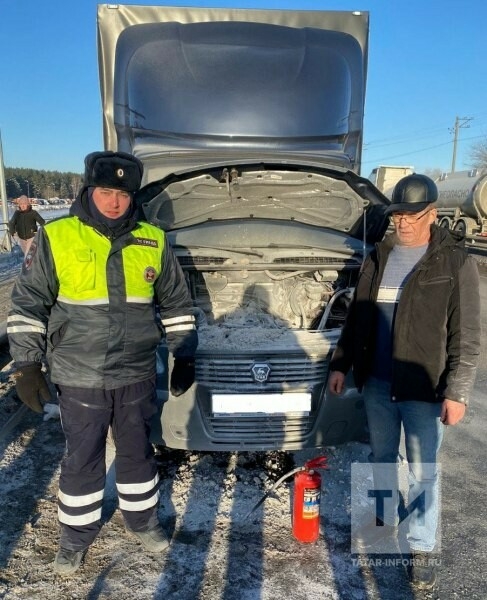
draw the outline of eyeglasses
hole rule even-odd
[[[403,220],[408,224],[414,224],[416,223],[425,216],[431,212],[431,210],[428,210],[419,216],[413,214],[407,213],[406,214],[396,213],[392,214],[391,219],[395,224],[399,224]]]

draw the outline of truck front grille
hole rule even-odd
[[[264,357],[254,357],[250,358],[234,356],[206,358],[198,357],[196,378],[199,383],[207,387],[213,392],[253,393],[281,391],[292,388],[306,388],[324,381],[327,372],[328,364],[326,357],[294,356],[274,356],[268,358]],[[270,366],[270,372],[267,383],[259,383],[254,380],[252,374],[252,366],[257,362],[263,362]]]
[[[207,425],[214,438],[213,443],[218,444],[238,443],[243,447],[252,447],[256,448],[273,445],[280,446],[283,441],[299,443],[311,431],[315,418],[314,413],[308,415],[298,416],[278,416],[274,415],[259,417],[223,416],[213,417],[207,414]]]
[[[311,430],[316,419],[317,406],[327,374],[328,360],[327,356],[310,356],[304,354],[298,354],[251,357],[239,356],[199,356],[196,364],[197,368],[196,377],[199,384],[208,391],[200,401],[200,408],[207,428],[215,444],[239,443],[242,448],[258,448],[262,446],[280,446],[283,441],[299,443]],[[287,391],[313,391],[312,409],[309,414],[234,415],[216,415],[211,413],[211,393],[281,393]],[[264,383],[255,382],[252,375],[252,367],[256,362],[265,362],[270,368],[268,381]]]

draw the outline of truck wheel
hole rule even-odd
[[[464,236],[470,236],[477,232],[477,224],[475,220],[471,218],[462,218],[455,223],[454,230]]]
[[[452,222],[450,218],[446,217],[444,217],[440,219],[438,225],[443,228],[448,229],[452,228],[451,227]]]
[[[464,236],[466,235],[466,225],[463,219],[460,219],[455,223],[454,230]]]

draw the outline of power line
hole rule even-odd
[[[385,142],[384,143],[366,142],[364,143],[364,147],[368,147],[372,145],[374,149],[379,148],[398,145],[404,143],[408,143],[414,140],[414,141],[428,139],[439,136],[440,135],[444,135],[445,130],[441,130],[443,131],[433,134],[429,135],[414,135],[405,137],[391,138],[391,141]]]
[[[367,164],[372,164],[381,163],[393,159],[411,155],[418,154],[425,151],[434,149],[452,144],[452,140],[442,143],[427,147],[421,148],[415,150],[394,155],[375,159],[373,160],[362,161],[362,165]],[[483,138],[484,140],[487,136],[485,135],[480,135],[476,136],[472,136],[468,138],[465,138],[461,141],[466,141]]]
[[[411,140],[426,139],[431,137],[435,137],[436,134],[446,133],[448,131],[453,132],[453,130],[446,125],[439,125],[421,129],[415,131],[411,131],[406,134],[402,134],[364,141],[364,148],[369,149],[370,145],[376,148],[399,144],[400,143],[406,143]],[[487,114],[487,111],[480,112],[468,118],[475,120],[475,129],[485,124],[484,118]]]
[[[447,142],[415,150],[381,158],[367,161],[363,161],[362,164],[375,163],[379,163],[393,159],[411,155],[417,154],[424,151],[434,149],[451,144],[453,142],[449,141]]]
[[[381,138],[373,140],[366,143],[377,145],[388,145],[392,143],[398,143],[402,141],[407,141],[411,139],[416,139],[418,134],[424,134],[429,132],[433,135],[444,133],[447,129],[447,126],[443,126],[439,127],[434,127],[415,131],[411,132],[410,130],[407,134],[399,134],[395,136],[390,136],[385,138]]]

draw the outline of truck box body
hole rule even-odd
[[[362,398],[352,384],[341,398],[327,393],[328,367],[363,258],[388,227],[384,212],[387,200],[369,180],[360,177],[368,38],[368,14],[361,12],[222,9],[149,6],[99,5],[98,12],[99,61],[106,149],[133,152],[144,164],[144,184],[140,195],[147,220],[164,229],[186,276],[194,303],[199,332],[195,385],[176,399],[166,389],[172,361],[162,340],[157,356],[160,413],[154,423],[151,440],[169,447],[202,450],[290,450],[334,444],[362,437],[365,417]]]
[[[403,166],[381,165],[372,170],[369,178],[380,191],[389,198],[391,197],[394,187],[399,180],[408,175],[414,173],[414,168],[411,166]]]

